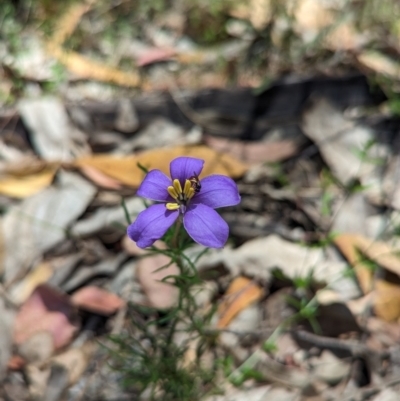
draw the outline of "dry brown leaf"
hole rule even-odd
[[[94,286],[87,286],[78,290],[71,296],[71,300],[72,304],[81,309],[96,313],[100,315],[108,316],[115,313],[124,306],[125,302],[120,298],[116,295],[98,287]]]
[[[394,321],[400,319],[400,285],[380,279],[374,281],[374,272],[360,261],[360,253],[373,261],[383,268],[391,272],[400,276],[400,259],[398,255],[399,250],[395,250],[383,242],[375,241],[358,234],[343,234],[335,238],[335,243],[349,262],[354,268],[361,288],[365,294],[372,292],[372,303],[377,316],[387,321]]]
[[[389,271],[400,276],[400,249],[395,249],[383,242],[373,240],[358,234],[343,234],[335,238],[335,243],[340,249],[353,266],[359,263],[359,256],[356,250],[357,249],[368,258],[374,261],[379,265]]]
[[[199,146],[187,147],[181,146],[179,147],[157,149],[142,153],[136,156],[131,156],[117,157],[110,155],[95,155],[78,159],[73,163],[77,167],[83,167],[90,166],[115,179],[126,185],[135,187],[139,186],[143,179],[144,175],[142,170],[138,167],[138,163],[150,170],[153,169],[159,169],[168,175],[170,162],[175,158],[179,156],[186,156],[197,157],[205,160],[205,164],[201,177],[211,174],[223,174],[235,178],[240,177],[247,170],[247,166],[243,163],[226,154],[217,152],[205,146]]]
[[[208,136],[205,136],[205,143],[213,149],[220,152],[224,152],[247,163],[254,163],[256,164],[266,162],[276,162],[281,161],[293,156],[297,153],[298,148],[295,142],[290,140],[284,140],[277,142],[268,142],[246,143],[246,142]]]
[[[36,335],[42,333],[49,334],[53,344],[54,349],[59,349],[70,343],[79,326],[73,319],[75,310],[68,297],[45,284],[36,287],[36,289],[23,305],[16,317],[14,325],[14,342],[20,346]]]
[[[121,189],[122,188],[122,184],[116,180],[106,175],[97,169],[93,167],[89,166],[85,166],[81,167],[81,172],[94,183],[104,188],[115,190]]]
[[[51,42],[53,46],[59,46],[63,44],[68,37],[72,34],[79,22],[82,16],[87,12],[88,12],[93,2],[86,2],[82,3],[76,3],[71,6],[63,15],[56,24],[52,38],[51,37]]]
[[[50,166],[41,171],[23,176],[19,175],[7,175],[0,178],[0,193],[7,196],[18,198],[25,198],[32,195],[49,186],[53,180],[58,167]]]
[[[377,280],[375,284],[374,303],[374,310],[376,315],[384,320],[389,322],[394,321],[398,321],[400,317],[400,286],[397,284],[390,283],[384,280]]]
[[[60,48],[55,48],[50,45],[48,48],[49,53],[57,59],[61,63],[65,65],[67,69],[82,79],[91,79],[106,82],[110,82],[121,86],[138,87],[141,81],[138,73],[132,72],[128,73],[92,60],[86,58],[77,53],[64,51]]]
[[[368,68],[378,73],[383,74],[395,79],[400,79],[400,64],[396,62],[388,57],[380,53],[373,51],[365,51],[357,56],[357,60],[363,65]]]
[[[362,249],[365,248],[362,243],[363,241],[363,237],[359,235],[353,234],[342,234],[342,235],[335,237],[334,241],[336,245],[340,250],[345,257],[353,267],[355,271],[360,287],[364,294],[368,293],[372,290],[373,286],[373,272],[366,266],[362,264],[360,260],[360,256],[359,252],[361,252],[360,245]]]
[[[250,279],[243,276],[239,276],[231,282],[231,283],[225,294],[224,300],[218,308],[219,320],[217,324],[218,329],[227,327],[234,317],[240,312],[248,307],[248,306],[257,301],[263,296],[263,290],[259,285]]]

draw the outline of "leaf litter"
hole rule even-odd
[[[129,18],[131,9],[125,2],[110,7],[101,3],[74,4],[61,12],[47,41],[33,32],[28,53],[12,59],[18,40],[11,47],[0,35],[2,93],[17,97],[7,105],[1,98],[0,118],[1,270],[0,378],[5,384],[0,396],[6,399],[88,399],[136,399],[138,395],[114,385],[123,379],[120,372],[110,371],[101,344],[108,344],[108,333],[138,335],[131,326],[132,315],[137,327],[155,314],[163,318],[178,301],[177,289],[167,282],[178,272],[167,256],[144,253],[127,240],[125,226],[147,206],[134,194],[147,169],[158,168],[167,173],[170,161],[181,154],[205,159],[205,174],[226,174],[239,182],[242,204],[220,212],[230,226],[231,238],[226,248],[203,253],[195,246],[184,251],[203,279],[192,294],[198,305],[197,317],[211,316],[204,328],[212,347],[203,359],[221,364],[216,378],[223,395],[208,395],[206,382],[201,399],[224,401],[232,400],[395,399],[398,390],[400,299],[400,271],[398,235],[398,105],[398,74],[395,58],[400,49],[374,46],[381,34],[367,8],[361,18],[373,20],[367,33],[352,12],[344,19],[339,2],[301,1],[295,8],[285,3],[284,12],[271,1],[256,0],[240,5],[217,3],[213,16],[199,6],[201,17],[222,29],[212,35],[196,24],[195,7],[170,5],[170,11],[135,9],[137,26],[147,21],[141,35],[123,33],[114,44],[93,31],[105,33],[110,20],[118,22],[123,6]],[[184,334],[174,339],[176,345],[186,341],[191,347],[181,362],[191,370],[199,340]],[[289,59],[264,43],[266,31],[277,50],[285,47]],[[45,93],[49,81],[59,81],[54,93]],[[397,31],[391,26],[385,34],[393,41]],[[151,327],[156,337],[165,327]],[[268,77],[257,65],[268,65]],[[382,91],[368,85],[375,79]],[[235,82],[236,88],[226,88],[228,82]],[[142,88],[142,94],[127,88]]]

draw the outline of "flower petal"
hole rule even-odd
[[[164,173],[159,170],[151,170],[145,177],[143,181],[137,191],[137,195],[156,201],[169,201],[172,199],[169,194],[167,190],[168,186],[171,186],[171,180]]]
[[[184,188],[185,180],[195,175],[200,175],[204,164],[204,160],[196,158],[188,157],[179,157],[175,159],[170,163],[170,173],[172,180],[178,179]]]
[[[152,245],[156,240],[161,238],[172,224],[173,224],[179,215],[179,210],[173,211],[167,210],[164,204],[157,204],[151,206],[139,214],[134,222],[127,228],[127,233],[130,238],[137,243],[137,246],[141,248],[145,248]]]
[[[216,208],[236,205],[240,203],[241,197],[240,197],[236,183],[230,178],[222,175],[211,175],[201,180],[201,189],[199,193],[195,195],[195,196],[191,202],[193,204],[203,204],[215,209]]]
[[[201,204],[195,205],[190,204],[184,216],[183,222],[186,230],[193,240],[198,243],[205,246],[215,248],[222,248],[225,244],[228,238],[229,232],[229,228],[227,224],[219,215],[216,211],[209,207]]]

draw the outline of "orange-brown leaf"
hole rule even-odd
[[[263,289],[256,283],[248,278],[240,276],[233,280],[228,288],[223,301],[218,309],[219,319],[217,326],[219,328],[223,328],[227,327],[234,317],[253,303],[259,300],[263,295]]]

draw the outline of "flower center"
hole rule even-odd
[[[186,210],[186,208],[191,198],[195,195],[195,190],[190,180],[185,180],[184,188],[183,189],[178,179],[173,179],[173,185],[167,188],[169,195],[177,201],[173,203],[167,203],[165,207],[169,210],[175,210],[179,209],[183,214]]]

